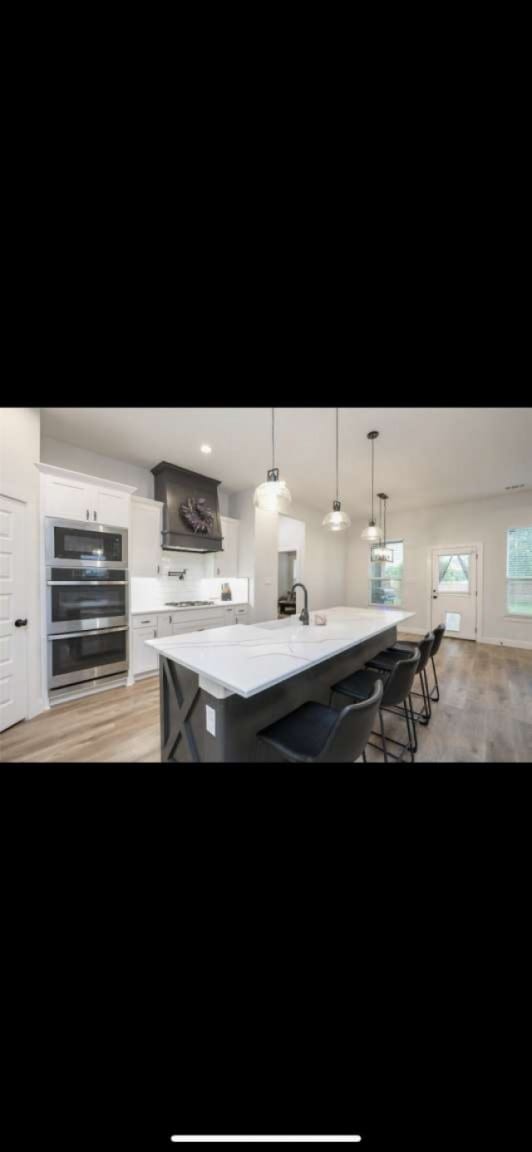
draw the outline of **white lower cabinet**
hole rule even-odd
[[[166,612],[134,616],[132,629],[133,643],[133,676],[144,675],[158,670],[158,655],[156,651],[145,644],[145,640],[222,627],[239,623],[246,623],[248,615],[248,605],[236,606],[231,604],[209,609],[192,609],[188,611]]]
[[[158,652],[146,644],[146,640],[151,640],[157,638],[157,629],[155,624],[144,626],[134,626],[132,630],[133,644],[133,672],[134,676],[144,675],[158,670]]]

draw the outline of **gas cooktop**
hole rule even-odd
[[[183,601],[179,602],[165,602],[166,606],[181,607],[204,606],[209,606],[215,603],[213,601]]]

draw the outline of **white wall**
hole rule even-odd
[[[40,475],[35,465],[40,460],[40,410],[35,408],[1,408],[0,413],[0,490],[4,495],[25,502],[25,561],[27,581],[25,613],[29,619],[25,632],[27,639],[27,679],[28,691],[27,716],[33,716],[43,709],[41,677],[39,514],[40,500]]]
[[[283,517],[253,507],[254,488],[230,496],[230,514],[240,519],[239,562],[239,576],[249,576],[253,622],[277,618],[279,525]],[[290,507],[291,518],[305,522],[305,540],[301,578],[308,588],[310,610],[345,604],[347,543],[345,534],[332,534],[322,527],[323,512],[294,502]],[[302,594],[298,589],[298,610],[303,603]]]
[[[47,463],[137,487],[136,495],[154,499],[154,477],[149,468],[144,468],[134,465],[118,457],[108,457],[44,435],[41,440],[41,460]],[[218,491],[220,511],[221,515],[229,515],[229,493],[220,487]],[[102,419],[105,419],[105,409],[102,409]],[[154,466],[160,461],[154,460]],[[171,462],[179,464],[179,460]]]
[[[521,644],[532,647],[532,621],[514,619],[506,617],[506,532],[509,527],[532,526],[532,492],[524,491],[470,502],[414,511],[394,512],[389,504],[387,512],[387,538],[404,540],[404,565],[403,608],[416,613],[411,628],[426,631],[429,627],[431,576],[429,559],[431,548],[473,543],[483,543],[483,604],[478,635],[480,640]],[[347,568],[347,604],[365,606],[368,602],[368,581],[369,547],[360,537],[364,521],[354,523],[350,529]]]

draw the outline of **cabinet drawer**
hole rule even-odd
[[[132,616],[132,625],[134,629],[149,626],[156,629],[157,621],[157,615],[153,614],[139,615]]]

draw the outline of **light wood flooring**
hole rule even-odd
[[[532,762],[532,651],[483,645],[445,638],[437,657],[441,702],[433,704],[433,717],[428,728],[418,727],[419,750],[415,762]],[[160,758],[159,721],[159,683],[156,675],[129,687],[120,687],[51,709],[0,734],[0,761],[29,762],[158,762]],[[390,735],[405,740],[405,724],[389,714],[385,714],[385,730]],[[383,762],[380,753],[368,747],[368,761]],[[402,639],[417,639],[404,633]]]

